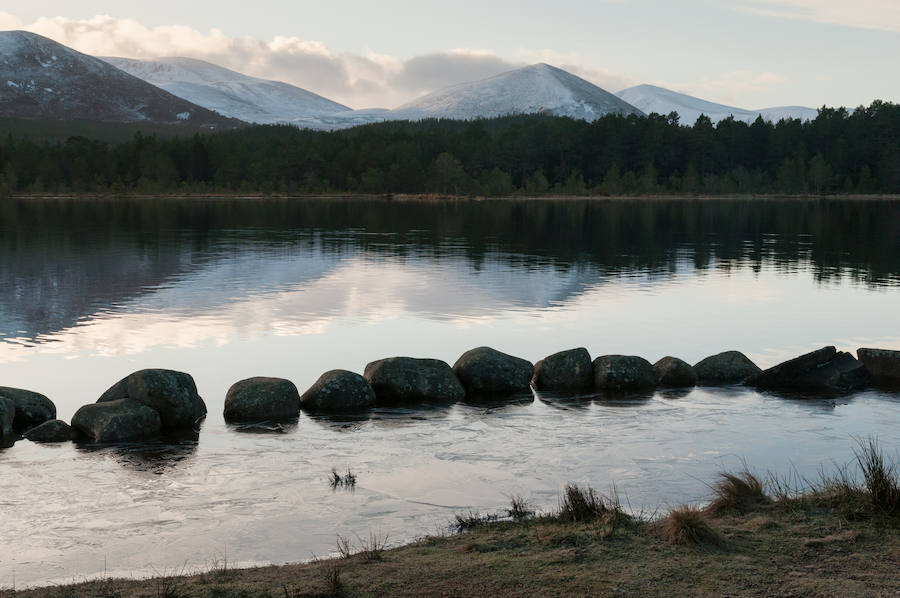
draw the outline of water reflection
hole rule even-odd
[[[269,422],[229,423],[228,429],[237,433],[250,434],[285,434],[294,432],[297,427],[297,418],[286,421]]]
[[[896,286],[900,277],[900,202],[884,200],[752,200],[504,201],[390,202],[327,199],[213,200],[156,199],[152,200],[90,200],[40,199],[0,200],[0,337],[27,342],[84,323],[97,315],[137,304],[152,312],[173,308],[194,315],[256,295],[303,287],[325,279],[349,260],[364,257],[367,269],[383,263],[423,265],[412,277],[434,271],[459,273],[459,280],[479,279],[487,272],[490,301],[538,309],[567,301],[608,277],[631,276],[651,281],[671,279],[686,271],[729,273],[745,269],[758,273],[767,264],[787,276],[809,268],[818,282],[852,281],[872,287]],[[440,304],[443,293],[431,279],[421,302],[408,298],[437,317],[452,317],[472,309],[464,305]],[[320,304],[303,310],[314,318],[329,315],[330,298],[324,297]],[[176,287],[179,295],[156,303],[142,299]],[[535,284],[540,277],[554,280],[552,284]]]
[[[144,472],[162,475],[175,468],[187,466],[196,453],[198,444],[198,435],[183,434],[176,437],[166,437],[154,440],[137,443],[106,444],[76,443],[76,450],[85,457],[94,457],[109,458],[122,466],[137,472]]]

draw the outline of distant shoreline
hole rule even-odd
[[[862,201],[900,201],[900,194],[744,194],[649,194],[627,195],[578,195],[556,194],[493,196],[391,193],[381,194],[347,193],[316,194],[243,192],[215,193],[189,193],[179,192],[143,193],[77,192],[73,193],[17,193],[0,196],[0,200],[57,199],[222,199],[247,200],[276,199],[319,200],[356,200],[410,202],[519,201],[634,201],[664,200],[685,201],[733,200],[776,200],[821,201],[845,200]]]

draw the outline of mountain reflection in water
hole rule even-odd
[[[248,297],[311,284],[349,261],[358,260],[371,269],[386,263],[413,264],[424,276],[448,270],[461,279],[477,277],[485,270],[512,274],[490,278],[476,304],[488,312],[510,307],[539,309],[568,301],[609,276],[641,277],[649,284],[682,272],[760,270],[765,266],[785,275],[808,270],[817,281],[849,280],[872,288],[897,285],[900,280],[900,203],[886,200],[664,200],[380,201],[344,199],[217,200],[215,199],[37,199],[0,201],[0,338],[35,340],[126,305],[158,310],[149,296],[183,282],[175,308],[191,316]],[[444,295],[441,291],[410,298],[413,308],[445,319],[468,314],[474,309],[464,301],[433,307]],[[311,314],[328,313],[328,301]]]

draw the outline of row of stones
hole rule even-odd
[[[488,347],[479,347],[463,354],[452,367],[442,360],[405,357],[392,357],[367,364],[363,375],[345,370],[333,370],[325,373],[301,396],[291,381],[275,378],[252,378],[235,383],[226,394],[224,416],[227,422],[247,422],[295,418],[301,409],[314,412],[359,412],[375,407],[427,402],[453,403],[469,397],[500,397],[530,390],[578,393],[594,390],[617,391],[644,391],[658,387],[684,387],[698,384],[717,385],[737,383],[760,370],[740,352],[732,351],[707,358],[693,367],[679,359],[667,357],[652,365],[641,357],[614,355],[599,357],[592,362],[587,349],[579,348],[553,354],[535,364]]]
[[[532,389],[559,393],[612,392],[648,392],[658,387],[675,388],[745,384],[761,389],[818,393],[844,392],[864,387],[872,381],[900,385],[900,351],[860,349],[857,358],[828,346],[762,371],[741,352],[729,351],[708,357],[692,366],[675,357],[666,357],[653,364],[637,356],[607,355],[592,360],[584,347],[557,353],[535,363],[482,346],[464,353],[452,368],[441,360],[404,357],[387,358],[367,364],[363,376],[343,369],[326,372],[301,397],[292,381],[276,378],[252,378],[235,383],[226,394],[224,416],[230,422],[271,421],[298,417],[300,410],[351,413],[381,406],[427,402],[456,402],[468,397],[500,397]],[[166,370],[143,370],[127,376],[104,393],[96,403],[81,407],[72,419],[72,428],[57,419],[55,405],[43,395],[24,390],[0,387],[0,441],[25,429],[25,437],[37,441],[63,441],[77,433],[96,442],[115,442],[150,437],[162,431],[191,428],[206,416],[206,407],[190,374]]]
[[[224,414],[226,421],[245,422],[296,417],[300,411],[353,412],[375,407],[431,401],[455,402],[468,397],[497,397],[529,390],[570,393],[601,392],[647,392],[659,387],[674,388],[744,384],[763,389],[817,393],[847,392],[869,384],[873,375],[880,380],[893,378],[900,382],[900,352],[871,349],[859,349],[861,361],[832,347],[825,347],[763,371],[739,351],[729,351],[708,357],[692,366],[676,357],[666,357],[653,364],[638,356],[608,355],[591,360],[587,349],[579,348],[553,354],[535,364],[487,347],[480,347],[464,353],[452,368],[441,360],[397,357],[380,360],[367,365],[362,376],[345,370],[333,370],[325,373],[301,396],[289,380],[254,377],[232,385],[226,397]]]

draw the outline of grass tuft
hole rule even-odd
[[[345,559],[349,559],[352,555],[352,546],[350,540],[346,537],[338,534],[336,538],[336,547],[340,558]]]
[[[471,531],[483,526],[496,522],[501,518],[495,514],[484,514],[474,511],[470,511],[467,513],[458,513],[454,515],[455,520],[452,526],[457,532]]]
[[[746,470],[737,474],[725,473],[719,473],[719,480],[713,487],[714,497],[706,509],[712,514],[738,513],[743,514],[756,510],[760,507],[771,503],[771,499],[766,495],[763,482],[751,472]]]
[[[510,507],[506,510],[508,517],[515,521],[520,521],[534,517],[537,512],[523,496],[512,496],[510,499]]]
[[[339,474],[335,468],[332,468],[329,480],[332,489],[335,490],[339,488],[343,488],[352,490],[355,489],[357,478],[356,474],[354,473],[348,468],[347,473],[343,475]]]
[[[594,521],[610,511],[616,509],[621,510],[617,500],[607,502],[604,498],[591,487],[583,489],[576,484],[568,483],[565,488],[559,507],[558,518],[564,520],[574,522],[587,522]]]
[[[361,549],[359,553],[365,561],[378,561],[382,560],[388,543],[389,536],[386,534],[383,536],[370,532],[368,540],[360,539],[360,545]]]
[[[660,522],[660,529],[663,537],[666,541],[674,544],[690,546],[703,546],[712,547],[724,545],[724,539],[719,532],[710,525],[706,513],[698,507],[690,505],[685,505],[670,511],[667,517]]]
[[[867,441],[857,440],[859,447],[855,452],[855,457],[863,475],[864,483],[872,509],[877,514],[889,516],[900,516],[900,473],[895,462],[886,461],[876,439],[870,437]]]
[[[342,568],[336,565],[330,565],[324,569],[324,578],[327,594],[331,596],[343,596],[345,588],[342,577]]]

